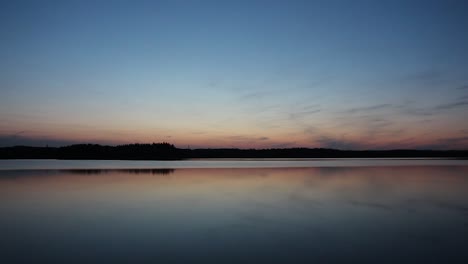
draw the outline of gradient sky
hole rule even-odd
[[[328,147],[346,149],[430,148],[443,149],[468,147],[468,1],[253,1],[6,1],[0,8],[0,145],[61,145],[75,143],[96,143],[111,144],[167,141],[181,147]]]

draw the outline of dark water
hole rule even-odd
[[[352,167],[263,168],[213,168],[90,170],[0,170],[0,263],[130,263],[382,263],[468,263],[468,166],[358,166]]]

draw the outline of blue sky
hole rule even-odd
[[[464,1],[30,1],[11,1],[3,4],[0,10],[0,145],[60,145],[81,142],[113,144],[136,142],[169,141],[179,146],[204,147],[324,147],[365,149],[410,148],[468,148],[468,127],[465,116],[468,112],[468,36],[466,32],[468,4]]]

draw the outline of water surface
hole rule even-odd
[[[418,263],[468,263],[468,166],[384,166],[257,168],[105,169],[0,170],[0,263],[32,263],[47,262],[70,263],[144,262],[149,263]]]
[[[174,168],[267,168],[300,167],[335,167],[390,166],[435,166],[439,165],[450,166],[468,166],[468,160],[439,158],[360,158],[356,159],[352,158],[323,158],[317,159],[309,158],[257,159],[196,159],[163,161],[159,160],[144,161],[138,160],[65,160],[43,159],[36,159],[0,160],[0,170],[44,169],[131,169]]]

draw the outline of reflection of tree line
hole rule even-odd
[[[171,174],[175,172],[175,169],[128,169],[123,171],[133,174],[153,174],[166,175]]]
[[[29,147],[21,146],[0,148],[0,159],[74,159],[81,160],[85,159],[94,160],[175,160],[195,158],[391,158],[438,157],[447,157],[464,158],[468,157],[468,150],[448,150],[444,151],[426,150],[364,150],[360,151],[352,150],[342,150],[318,148],[299,148],[277,149],[237,149],[233,148],[225,149],[180,149],[169,143],[154,143],[152,144],[133,144],[114,146],[105,146],[93,144],[81,144],[55,148],[56,147]]]
[[[163,168],[165,169],[80,169],[62,170],[62,171],[74,174],[81,174],[90,175],[103,174],[115,172],[117,171],[132,174],[144,174],[163,175],[167,175],[173,173],[174,173],[175,169],[169,169]]]

